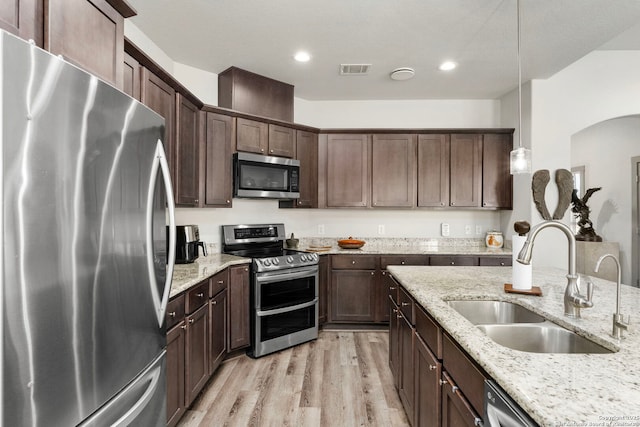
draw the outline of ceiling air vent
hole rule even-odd
[[[340,64],[340,75],[354,76],[357,75],[367,75],[372,64]]]

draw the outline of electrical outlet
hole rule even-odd
[[[441,226],[441,235],[444,237],[446,237],[450,235],[450,228],[448,223],[442,223]]]
[[[325,225],[323,224],[319,224],[318,227],[318,231],[317,229],[318,235],[324,235],[325,233]]]
[[[466,225],[465,228],[465,234],[467,235],[471,235],[472,231],[472,229],[471,225]]]
[[[480,225],[476,225],[476,227],[475,234],[477,235],[481,235],[482,233],[482,226]]]
[[[378,224],[378,234],[380,235],[384,235],[385,233],[385,225],[380,224],[379,226]]]

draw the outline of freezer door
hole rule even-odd
[[[166,369],[165,352],[158,359],[119,394],[77,427],[131,426],[162,427],[166,426]]]
[[[166,345],[164,315],[167,277],[165,181],[159,171],[157,144],[164,139],[164,120],[148,108],[94,77],[24,41],[2,32],[0,36],[1,59],[2,214],[1,223],[3,239],[0,271],[2,347],[0,426],[70,426],[79,424],[127,386],[161,354]]]

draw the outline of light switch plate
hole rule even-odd
[[[378,234],[380,235],[384,235],[385,233],[385,225],[380,224],[379,226],[378,224]]]
[[[442,223],[441,226],[441,235],[444,237],[446,237],[450,235],[450,227],[448,223]]]
[[[324,235],[325,233],[325,225],[323,224],[319,224],[318,227],[318,234],[320,235]]]

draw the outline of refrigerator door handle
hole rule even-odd
[[[147,197],[147,264],[152,295],[156,309],[156,313],[159,327],[162,327],[165,317],[165,313],[170,291],[175,260],[176,234],[175,211],[175,206],[169,169],[162,142],[158,140],[151,170],[151,183]],[[164,285],[162,295],[159,294],[157,281],[154,268],[153,249],[153,205],[155,189],[155,183],[158,170],[162,172],[168,207],[169,225],[169,249],[165,284]]]
[[[129,426],[133,420],[135,420],[143,409],[145,409],[155,392],[158,386],[160,378],[160,375],[162,371],[160,365],[148,373],[144,379],[145,383],[147,380],[149,383],[145,391],[138,401],[120,418],[111,425],[114,426]]]

